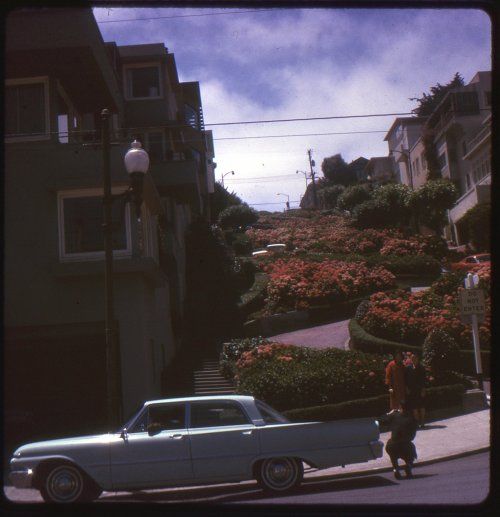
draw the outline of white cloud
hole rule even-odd
[[[200,84],[206,123],[357,114],[407,112],[416,106],[408,98],[419,96],[437,82],[446,83],[459,71],[468,82],[476,71],[491,69],[490,42],[490,20],[479,10],[391,10],[305,9],[292,12],[288,10],[266,13],[186,18],[176,21],[127,24],[107,24],[100,26],[106,40],[114,39],[120,44],[163,42],[175,55],[181,80],[200,80]],[[289,193],[291,200],[298,200],[305,187],[304,176],[294,174],[297,169],[308,170],[307,149],[313,148],[318,172],[323,158],[339,152],[348,162],[362,155],[368,158],[388,154],[384,133],[236,140],[215,140],[218,179],[225,171],[236,170],[235,176],[226,177],[226,184],[250,203],[284,201],[275,192]],[[395,117],[388,117],[212,127],[215,139],[224,137],[373,130],[387,130]],[[292,174],[292,178],[270,183],[240,183],[244,178]],[[148,13],[142,9],[112,9],[114,18],[143,17]],[[202,10],[164,9],[161,14],[197,12]],[[106,19],[106,10],[98,11],[98,19]]]

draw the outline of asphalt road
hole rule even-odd
[[[479,504],[488,496],[490,483],[489,452],[476,454],[462,458],[418,467],[414,469],[414,479],[397,481],[390,472],[386,473],[347,478],[307,481],[292,494],[284,496],[266,496],[253,482],[197,488],[159,490],[131,493],[104,493],[95,504],[106,504],[134,502],[150,503],[192,503],[207,504],[211,503],[229,505],[239,504],[248,505],[380,505],[408,505],[431,504],[462,505]],[[36,490],[19,490],[8,486],[4,488],[7,499],[15,503],[38,503],[43,501]]]

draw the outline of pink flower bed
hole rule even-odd
[[[399,255],[418,254],[423,254],[430,251],[429,238],[421,236],[412,236],[408,238],[404,238],[402,233],[397,229],[385,230],[377,230],[371,229],[359,230],[350,226],[348,217],[330,215],[307,218],[291,217],[283,218],[266,217],[265,223],[273,226],[273,228],[265,229],[250,229],[246,233],[255,248],[264,246],[270,243],[291,243],[299,249],[312,250],[318,250],[334,253],[365,253],[377,251],[384,255],[391,254]]]
[[[326,260],[318,263],[306,261],[299,259],[279,259],[262,267],[269,276],[270,280],[267,289],[267,306],[271,310],[279,306],[294,309],[304,309],[315,303],[324,303],[354,298],[362,294],[395,286],[395,276],[382,267],[368,268],[363,262],[355,262],[351,263],[335,260]]]
[[[421,291],[413,294],[403,291],[399,291],[391,293],[375,293],[370,298],[370,307],[360,323],[368,332],[376,336],[390,340],[412,344],[422,344],[428,333],[434,328],[440,328],[448,333],[454,338],[461,348],[470,348],[472,345],[471,326],[461,322],[459,315],[459,306],[458,301],[459,293],[464,287],[459,287],[454,294],[446,294],[442,297],[436,296],[428,291]],[[486,296],[486,313],[484,322],[480,324],[479,329],[481,346],[489,346],[491,341],[491,317],[490,313],[491,299],[487,291]],[[490,273],[489,266],[484,266],[479,271],[483,286],[489,284]]]

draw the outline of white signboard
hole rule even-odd
[[[480,315],[484,315],[485,311],[485,306],[484,291],[481,289],[465,289],[460,292],[460,314],[463,316],[468,316],[473,314]]]

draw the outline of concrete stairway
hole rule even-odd
[[[194,393],[196,396],[207,395],[220,395],[235,394],[235,387],[219,373],[219,363],[216,361],[204,361],[201,369],[194,372]]]

